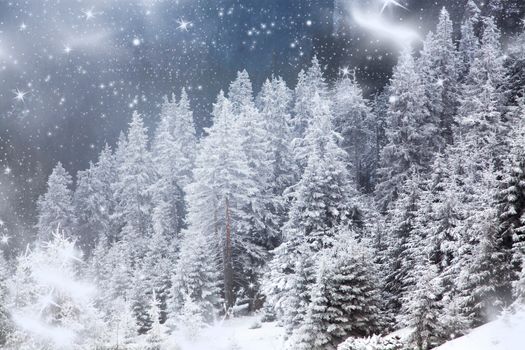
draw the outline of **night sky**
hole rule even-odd
[[[272,73],[283,76],[293,88],[299,70],[307,66],[313,55],[317,55],[326,68],[329,79],[334,79],[343,67],[356,68],[358,79],[370,96],[388,80],[403,37],[382,33],[356,22],[354,10],[372,15],[400,32],[422,37],[436,24],[438,11],[446,5],[457,25],[462,17],[465,0],[443,1],[412,0],[400,2],[405,8],[390,4],[382,11],[384,0],[227,0],[54,0],[0,1],[0,225],[11,234],[34,221],[34,201],[45,188],[45,181],[55,163],[60,160],[71,173],[85,168],[90,160],[94,160],[105,143],[114,144],[120,131],[126,128],[133,110],[143,113],[150,130],[156,125],[161,98],[186,87],[191,98],[199,131],[208,124],[211,104],[220,89],[226,89],[238,70],[247,68],[256,88]],[[520,17],[514,15],[506,27],[515,28]],[[521,0],[515,0],[518,13],[523,14]]]

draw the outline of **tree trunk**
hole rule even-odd
[[[229,202],[227,197],[225,202],[226,220],[225,240],[224,251],[224,255],[223,259],[224,263],[224,292],[226,312],[227,314],[234,304],[233,285],[232,246],[231,245],[231,224],[230,219]]]

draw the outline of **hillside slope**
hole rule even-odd
[[[465,336],[452,340],[435,349],[436,350],[520,350],[525,349],[525,307],[515,313],[505,315],[494,321],[486,324],[475,329]]]

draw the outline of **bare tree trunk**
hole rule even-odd
[[[234,303],[233,288],[233,272],[232,255],[231,232],[231,228],[229,204],[228,198],[227,197],[225,202],[226,218],[226,225],[225,236],[224,255],[223,259],[224,267],[224,292],[226,312],[230,310]]]

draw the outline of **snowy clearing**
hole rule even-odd
[[[260,316],[252,316],[248,317],[237,318],[218,323],[212,327],[206,328],[197,340],[190,340],[184,335],[177,331],[169,340],[168,345],[168,349],[179,350],[281,350],[283,346],[282,335],[282,328],[273,323],[260,323]],[[255,324],[260,324],[260,327],[253,329]]]

